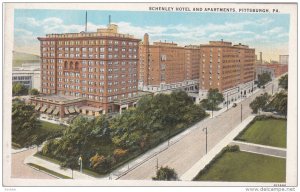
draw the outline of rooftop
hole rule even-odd
[[[45,101],[52,102],[67,103],[72,102],[85,100],[83,98],[73,97],[74,96],[56,95],[40,95],[38,96],[31,96],[31,99],[35,99]]]
[[[133,35],[125,34],[118,33],[118,26],[114,24],[108,24],[107,28],[103,28],[97,29],[97,32],[87,32],[83,31],[79,33],[70,33],[52,34],[46,34],[46,37],[39,37],[38,39],[40,40],[44,38],[74,38],[93,37],[115,37],[130,38],[134,38],[134,36]]]

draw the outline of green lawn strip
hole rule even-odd
[[[71,177],[66,176],[59,173],[53,171],[41,166],[31,163],[27,163],[29,166],[37,168],[39,170],[49,173],[51,175],[53,175],[62,179],[71,179]]]
[[[286,120],[282,119],[266,119],[264,120],[257,120],[248,127],[247,127],[245,131],[240,134],[236,139],[237,140],[245,141],[247,142],[265,145],[277,147],[286,148],[286,140],[287,128],[286,130],[287,125]]]
[[[61,125],[56,124],[48,122],[42,121],[40,121],[42,126],[41,125],[41,129],[38,131],[41,133],[47,133],[58,132],[62,132],[65,128]]]
[[[287,180],[285,179],[286,173],[285,171],[286,167],[286,159],[280,158],[245,152],[237,151],[235,152],[226,152],[221,155],[221,157],[214,162],[207,171],[201,174],[201,172],[196,176],[195,181],[224,181],[247,182],[284,182]]]

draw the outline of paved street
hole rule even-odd
[[[286,158],[286,149],[282,148],[273,147],[269,146],[255,144],[243,142],[235,141],[230,143],[233,145],[239,145],[241,151],[243,151],[255,153],[262,154],[266,155],[279,157],[284,158]]]
[[[35,153],[36,152],[36,148],[32,148],[34,149],[31,149],[17,153],[11,154],[12,156],[12,165],[11,176],[12,178],[35,179],[55,179],[55,178],[47,174],[36,170],[24,164],[24,159],[29,156]]]
[[[168,166],[175,169],[179,176],[179,177],[183,174],[188,170],[205,155],[205,133],[201,130],[205,127],[209,128],[208,129],[208,150],[212,149],[212,148],[238,125],[241,121],[241,103],[242,105],[242,114],[243,120],[251,114],[251,110],[249,107],[249,103],[257,96],[266,91],[270,93],[272,92],[272,84],[269,84],[265,90],[261,90],[256,93],[243,101],[236,106],[238,107],[232,108],[220,115],[211,119],[207,119],[202,122],[198,128],[192,131],[178,142],[171,146],[166,150],[162,152],[128,173],[119,179],[128,180],[134,179],[137,180],[150,180],[155,175],[157,163],[158,161],[158,166]],[[273,86],[273,91],[277,90],[277,86]]]

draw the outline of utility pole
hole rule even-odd
[[[272,84],[272,94],[273,96],[274,85],[273,81]]]
[[[157,157],[156,166],[156,170],[158,170],[158,159]]]
[[[204,131],[205,129],[206,139],[206,155],[207,153],[207,143],[208,145],[207,136],[207,127],[206,127],[201,130]]]

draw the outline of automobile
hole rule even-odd
[[[233,107],[236,107],[238,105],[235,103],[233,103]]]

